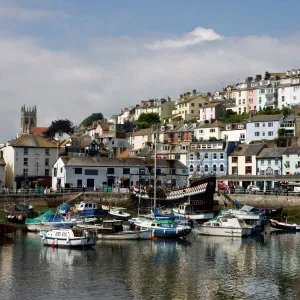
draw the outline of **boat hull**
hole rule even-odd
[[[82,217],[90,217],[99,218],[103,217],[108,214],[108,210],[98,209],[85,209],[87,210],[82,210],[78,211],[79,216]]]
[[[98,238],[92,237],[88,237],[68,238],[70,239],[64,238],[59,238],[43,236],[43,242],[45,246],[49,246],[63,248],[78,248],[91,247],[95,246],[97,239]]]
[[[115,240],[144,240],[148,239],[148,240],[152,238],[152,231],[150,228],[149,230],[135,231],[125,231],[117,233],[111,234],[98,234],[98,238],[100,239]]]
[[[199,234],[202,235],[220,236],[237,237],[245,237],[250,235],[251,231],[251,229],[247,228],[242,228],[218,227],[204,226],[200,226],[195,228],[194,227],[194,231]]]
[[[109,215],[116,220],[128,220],[130,217],[129,213],[128,215],[123,215],[112,213],[110,211]]]
[[[180,238],[188,236],[191,232],[192,228],[180,229],[173,228],[175,229],[166,228],[163,228],[159,229],[153,229],[153,236],[156,238],[171,238],[173,239]]]
[[[277,220],[270,219],[270,224],[271,228],[278,230],[288,231],[297,232],[295,231],[300,231],[300,225],[294,224],[288,224],[281,222],[275,221]]]

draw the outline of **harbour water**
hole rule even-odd
[[[218,237],[190,237],[188,241],[100,241],[94,249],[83,250],[54,249],[42,246],[42,241],[38,234],[21,232],[12,238],[1,238],[0,255],[0,298],[8,300],[23,299],[38,300],[49,299],[63,300],[70,299],[172,299],[300,299],[300,253],[300,234],[275,234],[257,239],[251,238],[246,239]]]

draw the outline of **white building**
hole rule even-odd
[[[5,186],[5,164],[6,166],[4,159],[1,157],[3,156],[3,152],[0,151],[1,156],[0,157],[0,193]]]
[[[222,124],[220,121],[216,120],[215,122],[211,124],[211,123],[200,125],[194,129],[194,138],[199,141],[206,140],[215,139],[219,140],[221,138],[221,134]]]
[[[286,149],[284,153],[282,155],[282,175],[300,175],[300,148],[298,147],[290,147],[288,148],[284,148]]]
[[[226,124],[222,127],[220,137],[222,140],[231,141],[237,141],[241,143],[244,143],[246,140],[246,124],[242,123],[238,123],[240,124]]]
[[[102,186],[106,185],[111,186],[118,184],[122,187],[128,187],[134,184],[145,186],[149,184],[153,184],[153,170],[154,162],[140,158],[125,158],[121,159],[115,158],[87,157],[77,157],[61,156],[54,164],[53,169],[52,188],[55,189],[58,187],[69,188],[80,188],[84,185],[90,189],[96,186]],[[172,178],[173,185],[181,187],[187,185],[187,170],[185,166],[177,160],[173,161],[173,165],[171,169],[169,162],[158,158],[157,163],[156,179],[158,186],[164,187]]]
[[[38,135],[30,134],[23,135],[1,149],[3,153],[3,157],[6,163],[5,172],[5,186],[11,188],[22,188],[29,187],[33,188],[38,184],[45,186],[50,186],[51,184],[52,167],[58,156],[58,144],[50,142]]]
[[[138,131],[134,131],[134,132],[128,134],[127,139],[128,143],[131,145],[132,149],[134,149],[138,150],[143,148],[148,145],[151,141],[151,134],[150,136],[151,129],[149,128],[145,129],[143,129]]]

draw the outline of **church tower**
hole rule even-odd
[[[24,104],[21,109],[21,124],[20,133],[24,134],[29,133],[31,133],[31,128],[33,127],[37,127],[37,121],[36,106],[32,107],[28,107],[26,108]]]

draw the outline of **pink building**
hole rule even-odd
[[[218,119],[222,114],[225,109],[223,103],[221,102],[213,102],[205,106],[200,109],[200,122],[201,122]]]
[[[255,88],[248,88],[247,91],[247,99],[248,107],[248,111],[251,110],[252,110],[256,111],[257,109],[257,89]]]

